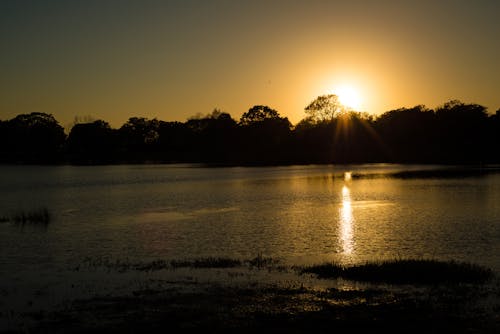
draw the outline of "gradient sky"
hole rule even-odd
[[[104,119],[117,128],[132,116],[184,121],[197,113],[209,114],[215,107],[227,112],[237,119],[253,105],[262,104],[272,107],[295,123],[304,117],[304,107],[318,95],[334,92],[339,85],[349,85],[358,90],[362,100],[362,110],[377,114],[396,108],[423,104],[432,108],[452,99],[484,105],[492,113],[500,107],[500,0],[330,1],[191,0],[169,1],[126,0],[44,1],[2,0],[0,7],[0,119],[9,119],[18,114],[36,111],[51,113],[65,126],[76,116],[90,115],[96,119]]]

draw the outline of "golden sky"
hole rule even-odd
[[[0,0],[0,119],[9,119],[18,114],[36,111],[51,113],[65,126],[76,116],[90,115],[96,119],[104,119],[117,128],[132,116],[184,121],[197,113],[207,114],[217,107],[237,119],[254,104],[268,105],[296,123],[305,116],[304,107],[318,95],[336,92],[344,86],[350,86],[361,98],[360,109],[376,114],[393,109],[423,104],[432,108],[452,99],[485,105],[491,113],[500,108],[500,0],[343,1],[245,0],[113,1],[101,0],[49,1]]]

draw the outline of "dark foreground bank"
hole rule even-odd
[[[384,289],[346,290],[333,289],[317,290],[299,287],[295,288],[272,287],[230,288],[219,286],[211,286],[197,291],[187,292],[174,289],[159,291],[152,290],[134,291],[131,295],[119,297],[99,297],[74,302],[68,309],[48,314],[39,314],[40,324],[32,331],[43,333],[84,333],[88,332],[141,333],[202,331],[219,332],[242,332],[246,333],[263,332],[296,333],[355,331],[413,333],[491,333],[500,331],[499,309],[490,309],[492,305],[480,305],[487,292],[469,287],[437,288],[396,292]]]
[[[154,271],[173,271],[188,268],[193,276],[181,281],[154,280],[119,295],[107,294],[69,301],[56,310],[23,313],[25,325],[4,331],[4,333],[87,333],[91,332],[122,333],[230,332],[251,333],[259,332],[292,333],[361,332],[396,333],[498,333],[500,329],[500,282],[490,270],[475,265],[429,260],[397,260],[346,267],[330,264],[306,267],[285,266],[273,259],[259,256],[250,260],[215,258],[175,261],[156,261],[149,263],[130,263],[86,262],[86,266],[102,266],[120,273],[129,272],[145,275]],[[197,272],[209,270],[232,275],[246,275],[249,271],[282,272],[295,275],[299,279],[293,282],[285,280],[271,284],[256,280],[236,285],[223,281],[200,281],[195,278]],[[385,282],[383,278],[388,271],[405,278],[414,269],[434,280],[395,280],[389,275]],[[348,277],[352,271],[359,273],[362,267],[362,275]],[[334,285],[316,284],[325,281]],[[83,266],[74,269],[80,272]]]

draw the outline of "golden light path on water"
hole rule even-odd
[[[342,189],[342,201],[340,209],[340,239],[342,246],[342,252],[345,254],[352,254],[354,246],[353,235],[353,221],[354,223],[353,212],[351,203],[350,188],[345,184]],[[344,178],[346,182],[350,181],[351,177],[351,172],[346,172]]]

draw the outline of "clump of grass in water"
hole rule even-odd
[[[174,268],[180,268],[184,267],[197,268],[230,268],[234,267],[241,266],[241,261],[236,259],[226,258],[206,257],[208,258],[202,258],[190,260],[171,260],[170,265]]]
[[[50,220],[51,220],[51,216],[47,208],[36,209],[38,210],[26,211],[22,211],[15,214],[11,216],[11,221],[17,224],[41,224],[45,225],[49,224]]]
[[[137,264],[134,267],[134,269],[140,271],[148,271],[146,272],[153,271],[162,270],[168,268],[169,266],[168,262],[163,260],[156,260],[147,263]]]
[[[277,260],[259,255],[257,257],[248,260],[244,260],[222,257],[211,257],[168,261],[159,259],[149,262],[142,262],[134,263],[127,260],[123,261],[119,260],[112,260],[108,258],[96,258],[98,259],[86,258],[83,260],[81,265],[77,265],[73,270],[78,271],[82,268],[101,267],[118,270],[119,272],[123,272],[131,270],[144,271],[148,272],[166,269],[187,268],[200,269],[221,268],[232,268],[247,265],[251,268],[255,267],[259,269],[269,267],[279,261]]]
[[[263,255],[259,253],[255,258],[248,260],[244,261],[250,265],[250,267],[255,267],[259,269],[272,266],[274,264],[278,263],[279,261],[270,257],[266,257],[262,256]]]
[[[343,278],[352,280],[378,283],[401,284],[420,284],[424,285],[443,284],[474,283],[484,283],[493,277],[493,272],[489,269],[473,264],[450,261],[403,259],[385,261],[368,263],[359,265],[345,266],[334,263],[321,264],[302,268],[301,273],[309,273],[316,274],[318,278]]]

